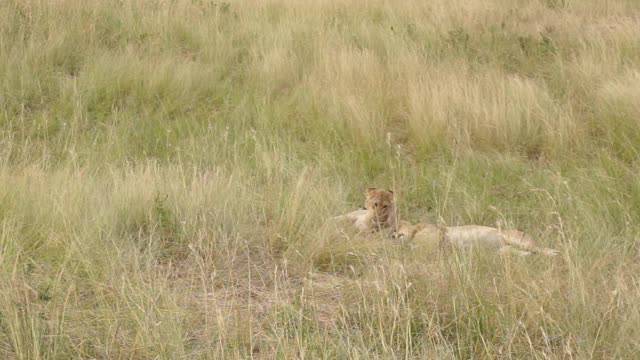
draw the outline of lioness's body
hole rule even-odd
[[[368,215],[368,209],[359,209],[343,215],[333,217],[334,220],[341,221],[345,221],[350,223],[355,226],[358,231],[365,231],[370,229],[370,223]]]
[[[557,250],[538,247],[532,238],[520,231],[516,230],[502,230],[497,228],[485,226],[473,225],[446,227],[439,227],[432,225],[418,224],[414,225],[403,221],[400,225],[395,237],[404,241],[413,240],[423,242],[435,242],[449,244],[457,248],[468,249],[468,248],[479,247],[497,251],[501,253],[515,253],[519,255],[526,256],[535,253],[539,253],[550,256],[557,255]]]

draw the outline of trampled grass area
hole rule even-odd
[[[357,1],[353,0],[286,1],[124,0],[7,0],[0,2],[0,359],[135,358],[477,359],[482,358],[631,359],[640,357],[640,3],[634,0]],[[403,220],[520,227],[544,245],[561,251],[559,257],[501,257],[480,251],[462,254],[401,245],[377,236],[364,236],[337,227],[326,219],[361,206],[368,186],[394,188]]]

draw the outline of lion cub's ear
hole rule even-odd
[[[386,190],[392,195],[394,195],[394,194],[393,190],[389,189]]]
[[[373,187],[369,187],[365,193],[365,195],[370,196],[374,195],[372,194],[378,189],[374,187]]]

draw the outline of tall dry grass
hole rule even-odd
[[[0,3],[0,358],[102,358],[636,358],[639,350],[640,290],[638,283],[640,184],[638,164],[639,125],[640,5],[635,1],[381,1],[146,1],[8,0]],[[403,220],[511,226],[523,229],[546,246],[561,250],[559,258],[502,258],[482,252],[458,253],[398,244],[378,236],[362,236],[326,220],[361,205],[363,190],[371,185],[394,188]]]

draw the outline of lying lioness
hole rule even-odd
[[[365,208],[353,211],[344,215],[339,216],[332,218],[335,220],[347,220],[354,224],[359,231],[377,231],[387,229],[396,230],[397,220],[397,216],[394,196],[393,191],[374,188],[369,188],[365,193]]]
[[[365,208],[361,209],[355,210],[346,214],[333,217],[332,220],[337,221],[346,221],[354,225],[359,231],[363,231],[368,228],[367,224],[366,217],[368,211]]]
[[[554,256],[558,254],[558,250],[538,247],[533,239],[521,231],[515,230],[504,230],[486,226],[472,225],[448,227],[422,224],[413,225],[405,221],[401,221],[398,230],[393,234],[393,238],[403,241],[408,241],[412,240],[421,241],[432,242],[436,241],[454,246],[458,248],[467,248],[478,247],[496,250],[500,253],[514,253],[523,256],[527,256],[533,253],[543,254],[549,256]]]

